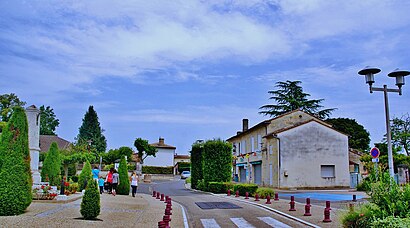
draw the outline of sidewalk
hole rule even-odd
[[[166,205],[163,201],[158,200],[149,195],[143,194],[138,194],[134,199],[131,195],[127,196],[118,195],[114,196],[105,193],[101,195],[101,210],[100,214],[95,221],[88,221],[81,218],[80,210],[81,198],[71,202],[65,203],[58,203],[54,201],[51,203],[34,201],[28,208],[26,213],[16,216],[0,216],[0,227],[28,227],[32,228],[37,227],[41,228],[46,227],[148,227],[146,228],[158,227],[158,222],[162,220]],[[170,227],[184,227],[181,206],[175,202],[172,202],[172,213]]]

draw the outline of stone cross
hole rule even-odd
[[[30,163],[33,182],[33,184],[40,184],[41,182],[41,178],[38,168],[39,170],[39,155],[40,149],[39,144],[40,144],[39,140],[40,132],[40,112],[36,107],[35,105],[32,105],[26,109],[26,113],[28,122],[28,136],[30,155],[31,160]]]

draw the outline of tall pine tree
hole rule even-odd
[[[83,123],[79,129],[79,133],[77,137],[78,142],[81,144],[90,144],[91,147],[96,149],[98,153],[105,152],[106,150],[107,144],[105,136],[102,134],[103,130],[100,125],[97,114],[93,107],[94,106],[89,106],[89,108],[85,115],[83,119]]]
[[[12,115],[1,135],[0,146],[0,216],[15,215],[22,214],[31,203],[32,199],[31,186],[32,188],[32,181],[30,165],[30,155],[28,141],[28,124],[26,115],[24,109],[20,107],[14,107]]]

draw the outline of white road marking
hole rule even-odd
[[[189,228],[188,222],[185,210],[183,206],[181,205],[180,204],[182,211],[184,224],[184,228]]]
[[[252,225],[243,218],[230,218],[233,223],[239,228],[254,228],[254,226]]]
[[[221,228],[218,224],[215,219],[200,219],[204,228]]]
[[[276,228],[291,228],[291,227],[281,222],[270,217],[259,217],[257,218],[269,225]]]

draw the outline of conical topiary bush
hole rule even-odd
[[[85,183],[90,183],[90,182],[92,179],[92,175],[91,166],[89,162],[87,160],[84,164],[83,168],[79,176],[78,182],[79,186],[79,191],[82,191],[84,188]]]
[[[122,195],[129,195],[130,189],[130,184],[128,174],[127,163],[125,159],[125,157],[124,157],[122,158],[121,158],[118,170],[120,183],[119,184],[117,188],[117,194]]]
[[[91,179],[88,183],[88,184],[81,202],[80,212],[84,219],[90,220],[94,219],[98,218],[97,217],[100,213],[100,195],[99,190],[98,190],[96,181],[95,181]]]
[[[16,107],[7,125],[3,130],[0,141],[0,216],[5,216],[22,214],[31,203],[32,201],[32,195],[31,191],[32,185],[32,181],[30,165],[30,155],[28,141],[28,124],[26,115],[24,109],[20,107]]]
[[[51,186],[56,186],[60,185],[61,179],[61,158],[57,143],[53,142],[51,145],[49,150],[46,155],[41,172],[41,176],[43,181],[46,181],[46,178],[50,179],[48,180]]]

